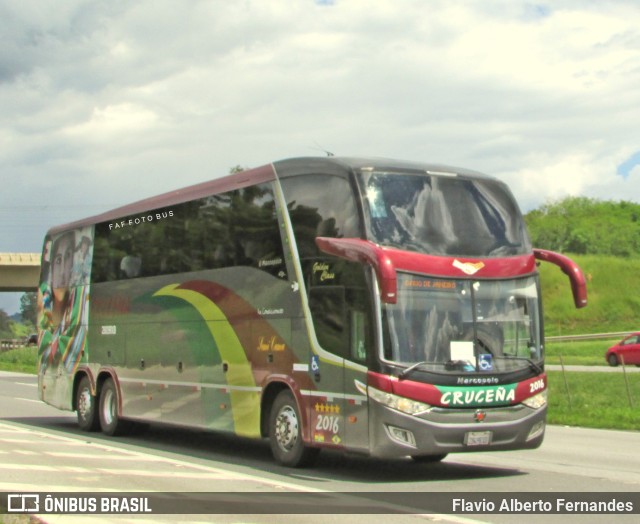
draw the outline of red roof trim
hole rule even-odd
[[[275,180],[274,167],[270,164],[186,187],[138,201],[100,214],[73,222],[53,227],[49,231],[49,235],[67,230],[93,225],[98,223],[105,222],[128,216],[174,205],[200,198],[262,183]]]
[[[499,258],[438,256],[382,247],[370,241],[356,238],[334,238],[318,237],[315,242],[323,252],[350,260],[371,264],[376,271],[381,289],[383,300],[388,303],[396,303],[396,271],[403,271],[433,276],[457,278],[506,278],[533,274],[536,269],[534,253],[523,255]]]
[[[457,257],[437,256],[388,248],[384,248],[386,254],[392,261],[396,270],[419,273],[436,276],[458,278],[463,277],[472,278],[500,278],[520,276],[532,274],[537,270],[533,253],[524,255],[499,258],[469,257]],[[473,268],[473,274],[464,268],[469,266]]]

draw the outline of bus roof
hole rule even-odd
[[[66,230],[84,227],[185,202],[190,200],[266,182],[276,179],[276,175],[283,178],[292,176],[316,173],[323,173],[347,176],[352,170],[371,169],[377,171],[417,171],[437,175],[458,175],[474,177],[491,178],[484,174],[471,170],[439,164],[418,163],[384,158],[364,157],[328,157],[304,157],[287,159],[182,188],[134,202],[84,219],[52,227],[47,234],[55,234]]]
[[[318,173],[320,168],[325,173],[344,173],[348,171],[368,169],[376,171],[413,171],[425,173],[468,176],[475,178],[494,178],[480,172],[448,165],[405,161],[394,159],[371,157],[340,157],[331,156],[327,157],[308,157],[294,158],[278,161],[273,164],[279,177],[293,176],[301,174]]]

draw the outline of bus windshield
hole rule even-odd
[[[370,239],[380,245],[444,256],[498,257],[526,254],[532,250],[518,207],[506,186],[499,181],[488,178],[470,178],[454,175],[450,176],[376,171],[362,171],[359,175],[359,182],[365,202]]]
[[[452,374],[497,373],[531,370],[533,375],[541,372],[543,353],[540,334],[541,324],[536,276],[500,281],[482,281],[434,278],[398,272],[398,297],[397,304],[383,304],[384,360],[403,366],[438,373]]]

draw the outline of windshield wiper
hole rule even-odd
[[[516,356],[510,355],[501,355],[493,358],[496,358],[510,360],[519,360],[526,361],[534,371],[538,374],[542,374],[543,370],[538,364],[531,359],[527,357]]]
[[[410,366],[406,368],[398,374],[398,379],[401,380],[405,378],[407,376],[413,371],[420,367],[420,366],[430,364],[430,362],[426,361],[421,361],[416,363],[415,363]]]
[[[468,361],[462,360],[450,360],[446,362],[421,361],[413,364],[399,373],[398,378],[400,380],[404,379],[415,370],[423,365],[442,366],[448,371],[463,371],[467,373],[476,371],[474,367]],[[432,373],[442,374],[434,371],[429,371]]]
[[[450,361],[443,363],[438,362],[422,361],[413,364],[401,371],[398,375],[398,380],[403,380],[415,370],[424,365],[444,366],[446,370],[451,371],[456,370],[468,372],[474,371],[469,362],[457,360],[455,361],[450,360]],[[518,360],[527,362],[532,369],[538,374],[543,374],[543,369],[534,361],[527,357],[508,355],[500,355],[493,358],[509,360]]]

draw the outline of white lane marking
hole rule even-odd
[[[39,404],[42,404],[42,401],[36,399],[22,398],[18,397],[14,397],[13,400],[17,400],[22,401],[31,402]]]
[[[0,435],[1,433],[14,434],[12,435],[19,434],[26,434],[30,433],[26,430],[20,429],[21,428],[0,427]]]
[[[236,473],[220,468],[198,464],[174,458],[158,456],[143,452],[123,449],[100,443],[88,441],[84,438],[67,437],[33,429],[17,428],[0,420],[0,431],[15,431],[42,438],[55,440],[64,445],[84,445],[94,449],[123,455],[123,458],[134,458],[138,460],[150,461],[189,468],[201,473],[183,471],[179,473],[174,470],[172,476],[188,478],[228,479],[250,481],[265,485],[279,491],[285,489],[299,492],[316,493],[333,493],[333,491],[310,487],[306,487],[287,482],[273,480],[246,473]],[[60,471],[84,473],[98,471],[118,475],[138,475],[166,477],[166,473],[150,475],[148,471],[114,469],[106,468],[52,467],[44,465],[26,465],[22,464],[14,468],[27,469],[31,471]],[[437,514],[415,515],[424,519],[462,524],[477,524],[486,522],[453,515]],[[0,490],[9,491],[34,491],[40,489],[38,485],[13,483],[9,484],[0,482]],[[60,491],[78,491],[78,485],[64,486],[57,484],[56,489]],[[13,469],[12,465],[0,462],[0,470],[6,470]],[[104,492],[119,492],[115,489],[100,489]],[[357,497],[357,491],[352,494]],[[391,503],[390,507],[397,507]],[[20,440],[23,445],[25,440]],[[111,456],[110,461],[115,457]]]
[[[177,465],[200,472],[224,478],[231,475],[234,480],[244,480],[253,482],[277,489],[287,489],[300,492],[329,492],[320,488],[306,487],[287,482],[272,480],[248,473],[232,472],[221,468],[198,464],[175,458],[157,456],[156,461],[158,463],[163,463],[169,465]],[[155,455],[138,451],[127,450],[111,446],[106,444],[87,441],[86,438],[75,438],[52,434],[43,431],[28,429],[29,434],[43,438],[52,439],[64,444],[89,446],[89,448],[138,459],[142,458],[148,460],[148,457],[155,457]],[[0,428],[12,427],[5,422],[0,421]],[[41,466],[47,471],[53,470],[46,466]],[[111,470],[121,475],[122,470]],[[7,465],[0,465],[1,469]],[[24,444],[24,440],[19,441]],[[31,466],[36,468],[39,466]]]
[[[103,456],[94,453],[66,452],[44,451],[43,454],[54,457],[62,458],[85,459],[93,459],[104,460]],[[131,460],[130,457],[124,456],[110,456],[108,461],[126,461]],[[154,462],[159,462],[158,458],[154,456],[150,456],[148,457],[138,457],[137,461]]]
[[[36,465],[28,464],[15,464],[4,462],[0,464],[0,470],[8,471],[12,470],[25,471],[43,471],[50,472],[57,471],[62,468],[55,466],[51,466],[40,464]]]

